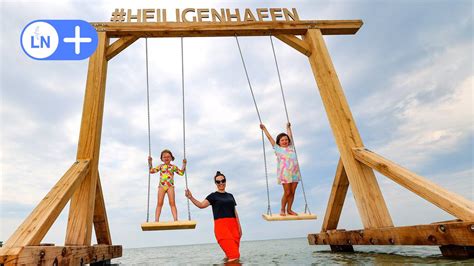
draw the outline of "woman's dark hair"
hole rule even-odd
[[[285,133],[281,133],[277,136],[276,141],[276,142],[280,147],[280,142],[281,138],[283,138],[285,136],[288,138],[290,146],[292,143],[290,137]]]
[[[216,178],[219,176],[224,176],[222,177],[226,178],[224,174],[223,174],[219,171],[217,171],[214,178],[214,181],[216,181]]]
[[[162,161],[163,154],[166,153],[170,154],[171,156],[172,161],[176,160],[175,159],[175,158],[170,150],[166,149],[164,149],[161,153],[160,158]]]

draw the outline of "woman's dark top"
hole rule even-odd
[[[222,218],[236,218],[235,211],[236,202],[232,194],[226,192],[222,193],[218,192],[213,192],[206,197],[206,200],[208,200],[212,206],[213,216],[214,216],[214,220]]]

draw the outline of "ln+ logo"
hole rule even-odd
[[[36,59],[41,59],[46,58],[53,54],[56,50],[59,42],[59,38],[57,33],[55,29],[49,24],[45,22],[34,22],[25,28],[22,35],[22,46],[25,52],[30,56]]]
[[[34,21],[27,25],[24,29],[21,36],[21,45],[24,52],[30,57],[37,60],[79,60],[87,58],[94,52],[97,46],[97,34],[94,28],[87,22],[80,20],[41,20]]]

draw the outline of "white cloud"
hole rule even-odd
[[[406,166],[412,166],[426,162],[435,154],[440,153],[448,153],[459,148],[459,144],[472,136],[473,130],[473,119],[472,98],[473,76],[469,76],[456,86],[450,94],[444,95],[439,98],[427,103],[423,103],[417,97],[410,97],[401,101],[399,105],[404,106],[393,116],[400,122],[396,129],[390,142],[389,142],[376,150],[382,153],[387,154],[396,159],[402,159],[410,164]]]

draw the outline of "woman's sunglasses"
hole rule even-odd
[[[226,183],[226,179],[221,179],[223,180],[216,180],[215,183],[218,184],[225,184]]]

